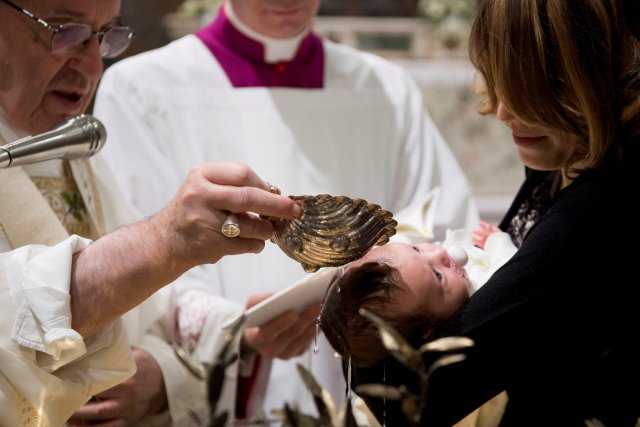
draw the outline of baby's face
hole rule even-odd
[[[399,270],[402,280],[400,284],[404,291],[398,294],[398,304],[402,311],[429,313],[434,319],[444,319],[450,316],[469,298],[471,285],[465,269],[450,257],[445,249],[438,245],[429,243],[412,244],[396,243],[390,243],[382,246],[375,247],[366,254],[359,262],[373,261],[383,259]]]

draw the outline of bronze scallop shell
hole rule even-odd
[[[274,231],[271,241],[277,244],[285,254],[300,263],[306,272],[316,272],[320,267],[340,266],[357,259],[364,255],[372,246],[386,244],[396,232],[397,223],[390,212],[384,210],[379,206],[358,198],[354,199],[344,196],[333,196],[326,194],[312,196],[289,196],[302,206],[303,213],[299,218],[292,220],[273,219]]]

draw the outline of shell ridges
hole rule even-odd
[[[302,206],[303,212],[300,218],[290,220],[272,219],[274,231],[271,241],[277,244],[284,253],[301,264],[305,271],[313,272],[322,267],[343,265],[361,257],[373,246],[385,244],[396,232],[397,223],[390,212],[383,210],[379,205],[369,203],[363,199],[322,194],[314,196],[289,196]]]

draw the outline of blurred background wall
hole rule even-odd
[[[473,15],[473,0],[322,0],[320,12],[314,24],[316,30],[332,40],[383,56],[406,68],[416,80],[423,91],[425,106],[454,152],[468,177],[478,200],[483,218],[495,223],[499,220],[523,178],[523,168],[519,160],[508,129],[492,116],[482,117],[475,112],[478,99],[473,89],[475,74],[466,54],[466,40]],[[219,6],[219,0],[122,0],[122,19],[125,24],[133,26],[138,34],[126,56],[161,46],[206,24]]]

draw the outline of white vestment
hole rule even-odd
[[[0,336],[0,426],[20,426],[61,427],[72,413],[92,396],[113,386],[132,375],[135,369],[128,342],[120,321],[115,322],[89,339],[83,339],[71,326],[70,296],[69,292],[72,255],[90,244],[90,240],[73,235],[52,246],[33,244],[14,249],[4,232],[0,228],[0,324],[3,331]],[[25,167],[27,173],[35,172],[40,176],[61,170],[59,163],[51,162]],[[13,141],[22,135],[11,129],[0,110],[0,141]],[[11,200],[1,200],[0,203],[11,203]]]
[[[393,212],[422,201],[430,191],[434,200],[434,236],[441,239],[448,228],[474,227],[479,220],[467,181],[454,157],[424,109],[420,90],[401,68],[377,57],[325,41],[325,88],[313,90],[288,88],[233,88],[218,62],[197,37],[190,35],[159,49],[123,60],[107,69],[98,92],[94,113],[109,129],[109,142],[99,155],[111,166],[125,198],[138,209],[139,217],[148,216],[164,205],[177,190],[190,167],[206,161],[241,161],[253,168],[262,178],[279,187],[285,195],[312,195],[324,193],[362,198]],[[303,276],[303,268],[269,242],[262,254],[227,257],[214,265],[201,266],[186,273],[175,283],[178,296],[186,289],[201,289],[243,304],[249,295],[280,290]],[[266,411],[299,401],[304,412],[312,411],[311,397],[300,380],[294,364],[299,363],[309,367],[321,385],[329,390],[337,401],[342,401],[345,389],[340,363],[325,340],[320,338],[318,353],[287,361],[273,361],[266,402]]]
[[[200,296],[194,292],[186,295],[178,302],[174,301],[171,288],[164,288],[125,315],[123,328],[120,320],[91,339],[84,340],[72,329],[69,302],[69,278],[72,254],[90,244],[90,240],[73,236],[52,248],[33,244],[14,251],[0,225],[0,287],[5,305],[0,311],[0,322],[6,332],[0,336],[0,426],[20,426],[59,427],[90,397],[116,385],[132,375],[136,368],[129,349],[132,344],[154,355],[165,377],[165,386],[170,396],[169,405],[173,424],[177,426],[201,426],[207,423],[209,409],[206,400],[206,382],[192,373],[171,348],[177,323],[170,311],[180,306],[184,312],[194,312],[202,301],[215,306],[220,298],[210,294]],[[91,159],[92,197],[100,201],[96,208],[102,221],[100,229],[109,231],[132,220],[133,216],[118,192],[118,188],[100,158]],[[63,191],[59,184],[63,172],[62,161],[53,160],[22,167],[26,173],[40,182],[49,182],[54,191]],[[243,307],[226,302],[206,320],[217,324],[236,317]],[[13,141],[25,135],[12,129],[0,110],[0,140]],[[220,410],[233,411],[235,381],[226,381],[224,396],[220,403]],[[225,342],[223,334],[208,334],[212,337],[198,351],[216,354]],[[141,426],[165,425],[168,411],[142,421]],[[56,208],[54,214],[63,215],[67,207],[59,206],[60,200],[49,191],[45,199]],[[62,222],[67,229],[78,226],[71,217]],[[235,378],[237,367],[234,363],[226,374]],[[203,321],[203,331],[211,327]]]

